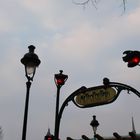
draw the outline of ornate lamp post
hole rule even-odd
[[[58,124],[58,120],[59,108],[59,104],[60,90],[61,88],[65,83],[68,78],[68,75],[64,75],[62,70],[61,69],[59,74],[55,74],[54,77],[54,79],[57,89],[56,103],[56,107],[55,120],[55,125],[54,136],[55,140],[58,140],[59,138],[58,133],[58,128],[59,130],[58,126],[59,128]]]
[[[94,114],[93,119],[90,124],[92,127],[94,134],[94,138],[95,140],[95,136],[96,134],[97,128],[99,125],[98,121],[96,120],[96,116]]]
[[[40,61],[38,57],[34,52],[35,47],[32,45],[31,45],[27,48],[29,48],[29,52],[25,54],[23,58],[22,57],[21,62],[25,67],[25,76],[26,76],[28,81],[26,83],[27,90],[26,94],[25,107],[24,116],[23,127],[22,136],[22,140],[26,140],[26,134],[27,124],[28,112],[29,96],[30,89],[31,85],[31,80],[32,82],[35,74],[36,68],[37,67],[38,67],[41,61]]]

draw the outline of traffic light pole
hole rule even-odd
[[[58,132],[57,133],[58,129],[58,120],[59,106],[59,102],[60,92],[60,88],[62,87],[58,86],[57,85],[57,90],[56,103],[56,107],[55,120],[55,125],[54,136],[55,140],[58,140],[59,139]]]
[[[60,73],[54,75],[54,79],[57,89],[56,102],[56,106],[55,121],[55,125],[54,136],[54,140],[59,140],[59,131],[58,133],[59,128],[57,127],[59,127],[58,122],[59,106],[59,104],[60,90],[61,88],[65,83],[68,78],[68,75],[64,75],[63,72],[63,70],[60,70]]]

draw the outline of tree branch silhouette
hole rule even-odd
[[[89,4],[91,2],[96,9],[97,9],[97,6],[96,6],[99,1],[100,0],[84,0],[81,2],[76,2],[79,0],[75,1],[77,0],[72,0],[74,4],[79,5],[81,5],[85,7],[85,5]],[[126,0],[122,0],[123,4],[123,8],[125,12],[126,9]]]

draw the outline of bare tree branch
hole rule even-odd
[[[88,4],[90,0],[87,0],[83,2],[77,2],[73,0],[73,3],[79,5],[84,5]]]
[[[97,9],[96,4],[97,4],[97,0],[85,0],[82,2],[76,2],[76,0],[72,0],[74,4],[79,5],[81,5],[85,7],[85,5],[86,5],[90,2],[91,2],[93,6]]]
[[[123,0],[124,12],[126,9],[126,0]]]
[[[97,9],[96,4],[97,6],[97,0],[85,0],[82,2],[76,2],[76,0],[72,0],[74,4],[79,5],[81,5],[85,7],[85,5],[86,5],[90,2],[93,4],[96,9]],[[126,0],[122,0],[123,4],[123,8],[125,12],[126,9]]]

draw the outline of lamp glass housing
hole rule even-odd
[[[31,62],[31,64],[30,62],[27,66],[26,64],[26,72],[28,76],[30,76],[35,73],[36,67],[34,64],[34,63]]]
[[[99,123],[96,119],[96,116],[94,114],[93,119],[90,124],[92,127],[94,134],[95,136],[97,129],[98,125],[99,127]]]
[[[94,134],[96,134],[97,128],[97,126],[94,126],[93,128],[92,126]]]
[[[29,50],[29,52],[25,54],[23,58],[21,59],[21,63],[25,66],[25,70],[26,76],[28,80],[32,80],[33,82],[33,78],[35,74],[36,68],[37,67],[38,67],[41,61],[40,61],[38,57],[34,52],[35,47],[33,45],[29,45],[31,46],[28,46]]]

